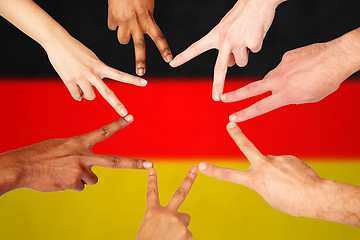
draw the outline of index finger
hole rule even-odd
[[[221,49],[219,49],[219,51],[218,56],[216,62],[214,70],[213,93],[213,98],[215,101],[219,101],[220,99],[221,94],[223,93],[224,85],[225,80],[227,71],[229,58],[230,54],[230,48],[225,47]]]
[[[122,72],[116,69],[110,67],[104,64],[104,66],[101,70],[101,77],[103,78],[107,78],[121,82],[131,84],[138,86],[145,86],[147,85],[147,81],[146,80],[136,76]]]
[[[119,119],[99,129],[85,134],[80,136],[81,140],[85,143],[84,144],[90,148],[97,143],[106,139],[119,130],[125,127],[130,124],[133,120],[133,115],[129,115],[124,118]]]
[[[192,166],[187,174],[187,175],[182,183],[175,193],[172,198],[169,202],[167,206],[167,208],[177,211],[178,207],[179,208],[186,198],[195,180],[198,173],[198,166],[196,165],[194,166]]]
[[[107,86],[102,80],[97,80],[99,81],[94,81],[92,82],[94,86],[98,89],[99,92],[108,103],[117,111],[119,115],[123,117],[127,115],[128,113],[124,105],[120,102],[116,96],[113,91],[110,90]]]
[[[90,167],[95,166],[117,169],[148,169],[152,167],[153,163],[150,161],[139,159],[134,159],[123,157],[117,156],[101,155],[97,154],[93,154],[90,156],[86,156],[86,160],[85,160]]]
[[[162,32],[155,22],[154,21],[151,27],[147,32],[147,33],[152,39],[156,45],[162,56],[165,62],[170,62],[173,58],[173,57],[167,42]]]
[[[264,157],[260,152],[253,144],[253,143],[248,140],[236,123],[232,122],[231,122],[227,124],[227,129],[230,135],[248,160],[252,165],[257,163],[259,160],[264,158]]]
[[[160,205],[158,192],[157,175],[156,171],[154,168],[150,168],[148,174],[148,181],[147,200],[147,209],[152,208],[159,207]]]
[[[195,57],[212,48],[214,47],[211,44],[210,37],[207,36],[209,35],[207,35],[202,38],[196,42],[194,43],[184,51],[178,55],[170,62],[170,66],[173,67],[177,67],[181,65]]]

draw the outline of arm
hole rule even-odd
[[[234,122],[228,124],[227,130],[251,164],[251,167],[246,171],[218,167],[208,163],[201,163],[199,167],[200,171],[206,175],[226,181],[242,184],[254,190],[258,193],[274,208],[289,214],[296,216],[301,216],[320,219],[352,225],[360,227],[360,187],[324,179],[319,177],[316,172],[303,162],[294,156],[263,156],[249,140],[245,136],[240,129]]]
[[[277,67],[266,75],[263,80],[257,81],[235,91],[221,95],[222,102],[235,102],[271,91],[272,95],[257,102],[251,106],[245,109],[233,114],[229,117],[230,121],[239,122],[244,121],[268,112],[280,107],[291,104],[301,104],[319,101],[338,89],[341,83],[354,73],[360,69],[360,27],[330,42],[314,44],[287,52],[285,53],[281,62]]]
[[[247,66],[249,50],[255,53],[261,50],[263,40],[272,23],[275,14],[275,10],[279,4],[286,0],[239,0],[229,12],[224,17],[219,24],[215,27],[205,36],[174,58],[170,63],[173,68],[181,65],[204,52],[215,48],[219,50],[214,70],[213,94],[212,96],[215,101],[219,101],[224,87],[224,83],[228,66],[232,66],[236,63],[239,67]]]
[[[0,155],[0,196],[12,190],[20,188],[28,188],[43,192],[47,192],[60,191],[69,189],[81,192],[84,188],[84,184],[92,185],[97,183],[98,179],[96,175],[91,171],[92,166],[98,166],[121,169],[129,168],[138,169],[147,169],[153,166],[152,162],[136,159],[114,156],[99,155],[92,153],[91,148],[97,143],[106,139],[119,130],[130,124],[133,120],[133,116],[129,115],[97,130],[80,136],[64,139],[54,139],[12,151],[4,153]]]
[[[192,166],[189,171],[185,179],[165,208],[161,206],[159,200],[157,181],[157,175],[155,169],[149,169],[147,200],[147,208],[144,219],[137,234],[137,240],[150,240],[154,239],[161,240],[165,240],[169,239],[176,240],[192,240],[192,235],[188,228],[191,218],[187,213],[179,213],[178,209],[184,201],[192,186],[198,173],[198,166]]]
[[[127,44],[130,40],[130,36],[132,36],[135,51],[136,69],[136,73],[141,76],[145,74],[146,70],[146,61],[145,54],[146,56],[144,34],[148,34],[153,40],[160,52],[165,62],[170,62],[172,59],[172,54],[165,38],[160,29],[157,25],[153,17],[154,7],[154,0],[108,0],[109,7],[108,12],[108,26],[110,30],[117,30],[118,39],[121,44]]]
[[[145,80],[129,75],[107,66],[99,60],[95,54],[75,39],[63,28],[43,10],[31,0],[0,0],[0,14],[18,28],[37,42],[46,50],[50,61],[72,95],[73,98],[80,101],[82,97],[89,100],[93,100],[96,96],[92,87],[96,87],[100,93],[122,117],[128,113],[124,106],[117,98],[113,92],[106,86],[102,80],[104,78],[110,78],[115,80],[140,86],[146,86]]]

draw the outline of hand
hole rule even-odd
[[[98,179],[96,175],[91,171],[91,166],[97,166],[121,169],[147,169],[153,166],[152,162],[136,159],[132,159],[116,156],[99,155],[92,153],[91,148],[97,143],[106,139],[119,130],[125,127],[133,121],[133,117],[129,115],[97,130],[80,136],[64,139],[54,139],[9,152],[0,155],[0,183],[12,178],[14,182],[7,185],[13,189],[7,189],[7,191],[19,188],[28,188],[43,192],[47,192],[60,191],[69,189],[81,192],[84,188],[84,184],[92,185],[97,183]],[[6,189],[0,185],[0,195],[4,194],[6,191],[1,192],[1,189]]]
[[[172,59],[172,54],[164,36],[153,18],[154,6],[154,0],[109,0],[108,21],[108,26],[110,30],[115,30],[118,26],[118,39],[121,44],[127,44],[132,36],[135,50],[136,66],[136,73],[141,76],[145,74],[146,70],[145,57],[146,53],[145,48],[144,34],[148,34],[155,43],[161,54],[165,62],[170,62]]]
[[[160,205],[158,192],[156,171],[153,168],[149,169],[147,201],[147,208],[144,219],[137,235],[137,240],[146,240],[155,239],[160,240],[164,239],[181,240],[188,240],[192,239],[192,234],[187,228],[190,222],[190,216],[185,213],[179,213],[178,209],[184,201],[194,182],[198,172],[198,166],[192,166],[185,179],[165,208]]]
[[[198,41],[193,44],[183,52],[174,58],[170,63],[173,68],[181,65],[204,52],[215,48],[219,51],[214,70],[213,94],[213,98],[216,102],[220,100],[220,95],[223,93],[224,83],[228,66],[232,66],[236,63],[239,67],[247,66],[249,49],[255,53],[261,50],[263,40],[272,23],[277,5],[284,0],[275,1],[271,0],[239,0],[229,12],[225,16],[217,26],[211,30],[208,34]]]
[[[109,67],[99,60],[95,54],[75,39],[68,35],[57,44],[46,45],[45,48],[48,54],[51,63],[69,90],[73,98],[80,101],[82,97],[88,100],[93,100],[95,97],[93,86],[97,88],[99,92],[114,109],[122,116],[126,116],[128,112],[124,106],[102,80],[104,78],[109,78],[114,80],[139,86],[146,86],[147,82],[146,80],[130,75]]]
[[[240,129],[235,123],[231,122],[226,126],[229,133],[251,164],[249,170],[243,171],[227,168],[218,167],[208,163],[200,163],[199,168],[202,173],[208,176],[235,183],[244,185],[254,190],[258,193],[274,208],[289,214],[296,216],[316,217],[314,215],[321,208],[322,199],[328,195],[324,194],[323,188],[324,179],[320,178],[309,166],[293,156],[263,156],[249,140],[245,136]]]
[[[80,101],[82,97],[89,100],[93,100],[96,96],[92,87],[96,87],[100,93],[122,117],[126,116],[128,112],[112,91],[106,86],[102,80],[104,78],[110,78],[115,80],[140,86],[144,86],[147,84],[146,80],[123,73],[107,66],[99,60],[95,54],[75,39],[42,9],[33,1],[28,0],[16,0],[12,1],[1,1],[0,10],[1,15],[18,28],[41,45],[46,51],[50,61],[57,72],[69,90],[73,98]]]
[[[239,122],[247,120],[268,112],[280,107],[291,104],[301,104],[319,101],[338,89],[341,83],[353,73],[346,70],[345,66],[341,62],[342,58],[340,56],[345,52],[338,49],[335,41],[331,42],[311,45],[294,50],[285,53],[281,62],[277,67],[266,75],[263,80],[257,81],[235,91],[224,94],[220,97],[223,102],[233,102],[245,99],[271,91],[273,94],[259,101],[245,109],[233,114],[229,117],[230,121]]]

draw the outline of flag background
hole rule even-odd
[[[167,203],[183,179],[190,166],[206,161],[219,165],[246,170],[249,164],[228,134],[225,128],[230,114],[251,104],[270,93],[241,102],[229,104],[215,102],[211,99],[212,73],[217,51],[211,51],[174,70],[163,62],[152,42],[147,37],[147,74],[148,86],[142,88],[105,80],[135,118],[133,123],[93,148],[95,153],[110,154],[152,160],[158,172],[160,200],[163,205]],[[53,193],[41,193],[26,189],[11,191],[0,198],[0,239],[134,239],[143,217],[146,205],[147,171],[117,170],[93,167],[100,180],[95,186],[88,186],[80,193],[70,191]],[[45,52],[35,43],[1,18],[0,27],[1,56],[0,61],[0,99],[2,111],[0,153],[50,139],[76,136],[97,129],[119,117],[100,95],[93,101],[74,101],[48,61]],[[357,73],[352,79],[345,82],[337,91],[318,103],[312,104],[287,106],[238,125],[264,155],[295,155],[307,163],[322,177],[360,186],[360,152],[358,134],[360,130],[360,113],[358,109],[360,84]],[[243,186],[217,180],[200,174],[180,210],[188,213],[193,217],[189,227],[195,239],[353,239],[360,237],[360,231],[355,227],[313,219],[289,216],[272,208],[255,192]],[[359,26],[358,1],[348,1],[344,4],[320,0],[316,1],[290,1],[280,5],[260,53],[250,55],[249,65],[245,68],[232,67],[229,72],[224,91],[231,91],[259,79],[278,64],[285,51],[312,43],[330,40]],[[106,1],[86,1],[35,1],[43,7],[75,37],[96,53],[101,60],[113,67],[134,74],[133,44],[121,46],[117,43],[115,34],[106,29]],[[185,0],[180,2],[168,1],[156,1],[155,17],[175,55],[209,31],[236,2]]]

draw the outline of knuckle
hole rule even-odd
[[[134,159],[134,161],[132,163],[132,167],[136,169],[138,168],[142,168],[143,165],[143,161],[139,159]]]
[[[257,36],[254,40],[247,44],[249,46],[247,46],[251,51],[255,53],[260,51],[260,50],[262,46],[262,39],[258,37]]]
[[[225,168],[225,170],[224,168],[222,172],[221,170],[221,177],[224,179],[229,179],[230,178],[232,173],[230,168]]]
[[[261,102],[257,102],[252,106],[254,107],[254,111],[257,113],[261,112],[264,108],[264,104]]]
[[[251,149],[253,147],[252,143],[251,143],[248,141],[242,141],[239,145],[242,147],[240,148],[247,149]],[[240,133],[236,133],[235,136],[239,138],[241,135]]]
[[[248,61],[248,57],[246,55],[240,59],[237,63],[238,66],[241,67],[245,67],[247,65]]]
[[[176,191],[176,195],[181,196],[179,197],[185,198],[187,194],[187,191],[182,187],[181,187]]]
[[[155,37],[155,38],[157,41],[161,41],[165,39],[164,35],[161,33],[157,33]]]
[[[145,43],[144,39],[139,39],[135,41],[135,47],[138,48],[144,48],[145,47]]]
[[[170,52],[170,49],[167,47],[162,50],[162,51],[164,54]]]
[[[79,184],[79,186],[77,186],[76,191],[80,192],[84,190],[85,186],[84,184]]]
[[[98,183],[98,178],[94,173],[93,176],[93,185]]]
[[[90,93],[89,95],[88,93],[87,100],[91,100],[90,101],[95,99],[95,94],[94,93]]]
[[[105,126],[103,127],[98,130],[100,134],[100,135],[105,137],[108,136],[109,132],[109,130],[107,126]]]
[[[112,90],[108,88],[105,88],[104,91],[104,95],[106,96],[110,96],[114,94]]]
[[[141,66],[145,65],[145,61],[143,60],[136,60],[136,65]]]
[[[178,223],[179,222],[179,218],[173,214],[169,213],[171,214],[170,219],[169,217],[170,222],[174,223]]]
[[[296,51],[293,50],[289,51],[285,52],[285,53],[282,58],[282,61],[286,62],[287,61],[290,59],[291,59],[291,57],[296,53],[294,52]]]
[[[114,106],[115,109],[120,109],[124,108],[124,105],[119,102],[117,103],[115,103]]]
[[[121,160],[120,160],[118,156],[112,156],[111,160],[111,164],[113,168],[115,168],[119,167],[120,163]]]
[[[254,174],[249,177],[249,183],[252,189],[256,190],[257,189],[261,188],[261,187],[264,183],[262,178],[255,174]]]
[[[158,190],[155,188],[151,189],[149,189],[147,193],[147,197],[151,197],[155,195],[156,197],[158,194]]]

